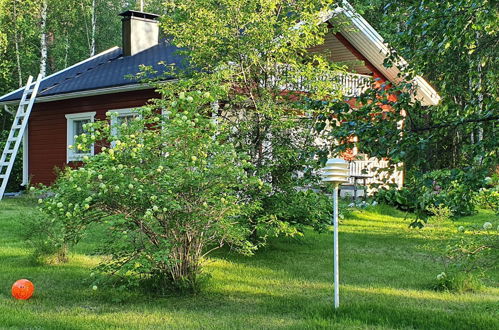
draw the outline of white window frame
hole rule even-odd
[[[124,116],[133,115],[138,116],[140,119],[140,115],[137,111],[133,111],[137,108],[124,108],[122,109],[116,109],[110,110],[107,112],[111,113],[110,120],[110,124],[112,128],[111,134],[114,136],[118,135],[117,134],[117,129],[116,125],[118,124],[117,119]],[[113,115],[113,114],[117,114],[118,115]]]
[[[90,156],[94,155],[94,146],[92,143],[89,153],[75,153],[74,150],[69,148],[69,146],[75,146],[75,141],[74,137],[75,135],[73,122],[77,120],[89,120],[94,123],[95,119],[96,112],[86,112],[82,113],[66,114],[65,116],[67,120],[67,142],[66,140],[67,146],[67,163],[74,161],[81,161],[84,156]]]

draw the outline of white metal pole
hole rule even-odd
[[[334,303],[335,309],[339,308],[339,256],[338,233],[338,185],[339,184],[335,183],[334,188],[333,200],[334,206],[334,218],[333,222],[334,228]]]

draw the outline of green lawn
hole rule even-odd
[[[457,294],[433,291],[429,289],[436,275],[443,269],[423,247],[425,243],[438,241],[444,233],[455,229],[458,225],[491,221],[497,227],[499,218],[490,213],[484,213],[447,224],[442,228],[426,229],[422,231],[408,229],[404,214],[384,207],[357,212],[343,221],[340,228],[341,308],[336,312],[332,307],[332,234],[306,233],[306,237],[298,240],[279,239],[253,257],[244,257],[220,251],[209,260],[206,269],[212,276],[203,293],[195,296],[154,297],[132,292],[122,293],[103,288],[93,291],[89,279],[90,268],[97,263],[99,257],[89,255],[97,237],[89,238],[80,246],[67,265],[37,266],[30,262],[29,251],[21,238],[22,220],[30,216],[34,209],[23,200],[8,199],[0,202],[0,328],[74,329],[121,328],[133,329],[158,328],[262,329],[269,328],[313,329],[318,328],[360,329],[499,329],[499,270],[490,271],[486,289],[479,293]],[[17,301],[10,297],[10,288],[13,282],[21,278],[29,278],[37,287],[34,297],[28,301]]]

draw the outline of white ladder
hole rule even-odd
[[[9,134],[3,151],[0,158],[0,201],[3,198],[11,172],[27,126],[30,115],[38,90],[42,77],[40,73],[32,89],[33,76],[30,76],[26,85],[14,119],[12,127]]]

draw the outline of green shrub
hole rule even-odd
[[[65,228],[62,222],[50,217],[38,215],[27,217],[23,223],[24,230],[23,231],[25,240],[33,250],[33,259],[37,262],[52,264],[63,263],[68,261],[68,249],[65,234]]]
[[[393,206],[401,210],[406,211],[414,211],[416,208],[416,202],[414,198],[415,193],[405,187],[399,189],[394,188],[390,189],[381,189],[376,193],[375,198],[379,203]]]
[[[452,216],[463,216],[475,213],[475,208],[474,197],[482,186],[484,186],[484,177],[480,172],[476,172],[470,169],[466,170],[452,169],[454,170],[437,170],[421,175],[412,175],[406,183],[405,187],[399,190],[394,188],[387,190],[381,190],[377,193],[376,198],[379,202],[385,203],[396,207],[402,210],[416,213],[417,219],[410,225],[419,227],[423,227],[423,222],[427,222],[428,218],[435,214],[430,211],[445,207]]]
[[[481,290],[483,287],[483,283],[481,277],[476,275],[472,273],[454,273],[449,275],[443,272],[436,276],[436,283],[434,286],[435,289],[441,291],[447,291],[460,293],[469,292],[475,292]]]
[[[333,209],[332,201],[327,195],[310,190],[302,191],[298,191],[294,190],[278,193],[273,195],[266,200],[263,208],[270,214],[274,214],[279,219],[295,227],[301,231],[304,226],[311,226],[318,231],[322,231],[326,230],[327,225],[331,223]]]
[[[22,167],[23,163],[22,158],[22,147],[21,147],[15,161],[6,190],[6,192],[15,192],[19,191],[22,180]],[[9,130],[2,130],[0,133],[0,153],[3,152],[4,146],[5,148],[5,143],[9,134]]]
[[[453,214],[451,210],[447,207],[441,204],[437,206],[432,205],[427,208],[427,211],[431,213],[432,214],[429,219],[430,222],[434,222],[438,224],[440,224],[452,218]]]
[[[488,209],[492,210],[497,214],[499,214],[499,176],[497,173],[492,176],[485,179],[487,186],[480,189],[478,193],[475,197],[475,202],[477,206],[484,209]]]
[[[483,282],[485,271],[498,266],[499,261],[497,257],[499,250],[499,235],[496,223],[485,222],[482,227],[469,227],[459,226],[455,235],[445,246],[436,248],[441,256],[441,261],[443,265],[444,271],[436,276],[436,283],[434,287],[441,290],[447,290],[456,292],[477,291],[483,286]]]
[[[493,211],[497,214],[499,214],[499,187],[489,188],[491,189],[482,188],[475,197],[475,202],[478,207],[485,209],[489,209]]]
[[[142,109],[135,119],[118,127],[120,133],[106,121],[85,125],[87,133],[78,137],[75,150],[86,151],[93,142],[102,151],[94,156],[82,158],[84,166],[77,169],[67,168],[61,172],[53,186],[47,189],[51,196],[40,202],[45,218],[44,222],[54,227],[55,237],[45,237],[58,247],[61,240],[65,246],[70,247],[78,243],[82,236],[90,227],[101,226],[107,233],[107,240],[101,244],[98,252],[106,256],[97,269],[103,276],[126,286],[136,286],[145,282],[152,284],[161,292],[172,289],[197,290],[204,257],[211,251],[228,243],[241,252],[251,254],[255,247],[248,240],[250,233],[247,215],[259,207],[249,202],[242,191],[252,189],[265,189],[265,184],[255,178],[249,178],[245,170],[249,166],[244,157],[237,154],[233,146],[226,138],[224,127],[216,124],[207,116],[201,114],[211,110],[211,99],[205,95],[194,92],[181,95],[178,101],[169,105],[165,116],[159,115],[154,106]]]

